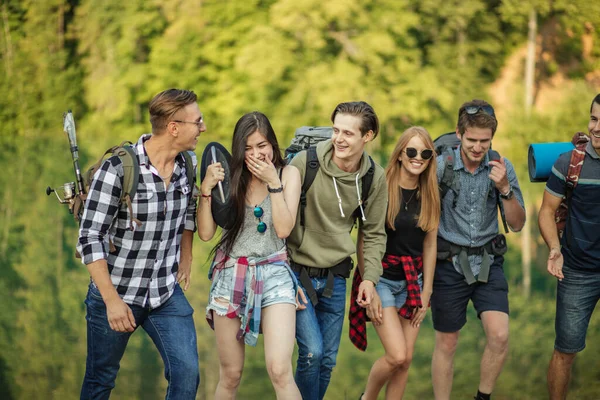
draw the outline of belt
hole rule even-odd
[[[323,292],[323,296],[330,299],[333,293],[334,281],[334,276],[340,276],[344,278],[348,278],[353,267],[352,258],[348,257],[332,267],[324,268],[319,268],[306,266],[290,260],[290,266],[292,270],[300,275],[300,281],[310,299],[314,307],[318,304],[318,296],[310,278],[322,278],[326,276],[327,280],[325,288]]]
[[[504,235],[499,234],[484,245],[476,247],[471,247],[459,246],[438,237],[438,246],[442,241],[444,246],[449,252],[449,257],[456,255],[458,256],[458,262],[467,283],[470,285],[477,282],[487,283],[492,262],[491,263],[489,255],[503,255],[506,251],[506,241]],[[477,278],[473,275],[468,258],[471,255],[482,255],[483,258],[480,272]]]

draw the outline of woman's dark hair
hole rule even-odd
[[[246,203],[246,193],[252,176],[245,163],[245,153],[248,137],[258,131],[271,145],[273,149],[273,157],[272,162],[276,168],[280,168],[284,167],[285,163],[282,157],[275,133],[268,118],[261,112],[256,111],[243,115],[238,121],[234,129],[232,144],[232,158],[230,167],[231,175],[230,185],[233,216],[233,225],[227,230],[225,230],[219,242],[212,251],[214,252],[217,248],[221,248],[226,254],[230,253],[237,238],[243,226]]]

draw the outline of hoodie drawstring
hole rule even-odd
[[[335,190],[337,198],[338,198],[338,205],[340,210],[341,216],[341,217],[345,217],[342,206],[342,200],[340,196],[335,178],[336,177],[332,177]]]
[[[359,179],[359,174],[356,174],[355,179],[356,189],[357,191],[358,205],[361,213],[362,221],[366,221],[366,217],[364,212],[362,199],[360,190]],[[342,198],[340,197],[335,177],[332,177],[333,182],[337,198],[341,216],[345,218],[345,215],[343,211],[342,202]]]

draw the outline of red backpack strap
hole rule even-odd
[[[567,190],[571,190],[574,189],[578,182],[582,167],[585,156],[586,147],[589,140],[588,136],[579,132],[574,135],[572,142],[575,145],[575,149],[573,149],[571,156],[568,170],[566,178]]]
[[[565,195],[558,208],[555,215],[555,219],[559,236],[562,237],[565,228],[568,211],[573,190],[577,186],[585,156],[586,148],[589,137],[582,132],[578,132],[572,137],[572,142],[575,146],[572,152],[567,173],[565,177],[566,182]]]

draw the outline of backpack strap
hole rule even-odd
[[[505,232],[505,233],[509,234],[509,230],[506,218],[504,207],[502,200],[499,195],[500,194],[497,188],[492,184],[493,191],[495,191],[497,201],[497,205],[500,211],[501,218]],[[488,156],[490,161],[499,161],[501,157],[497,151],[490,149],[488,152]]]
[[[460,181],[455,177],[454,170],[454,166],[455,162],[454,157],[454,150],[451,148],[446,148],[443,152],[443,160],[445,164],[443,173],[442,178],[439,185],[440,193],[440,198],[443,199],[450,189],[454,190],[456,194],[453,203],[453,207],[456,207],[458,191],[460,186]]]
[[[306,198],[306,194],[308,190],[311,186],[316,176],[318,170],[320,166],[316,150],[316,146],[310,146],[307,150],[306,170],[304,180],[302,186],[300,198],[300,220],[301,226],[305,226],[305,216]]]
[[[375,170],[375,163],[369,155],[370,167],[366,174],[361,178],[361,205],[366,208],[368,196],[371,188],[374,176]],[[360,206],[354,210],[353,216],[358,220],[360,225],[362,222],[362,218],[360,211]]]
[[[439,185],[440,193],[440,200],[444,198],[448,191],[453,190],[456,194],[453,200],[453,207],[456,208],[460,186],[460,181],[458,177],[454,172],[455,159],[454,150],[451,148],[446,148],[443,152],[443,160],[445,164],[442,178]],[[505,232],[509,232],[503,205],[498,193],[496,193],[497,205],[500,211],[501,217]],[[490,160],[499,160],[500,156],[497,151],[490,149],[488,152],[488,156]],[[499,191],[492,185],[492,190]]]
[[[130,230],[134,230],[133,222],[135,222],[138,227],[142,225],[142,222],[138,219],[134,217],[131,203],[136,194],[139,182],[139,164],[130,142],[125,141],[114,149],[113,153],[119,157],[122,164],[124,173],[123,178],[122,192],[120,200],[126,203],[130,218]]]
[[[192,200],[198,197],[199,189],[196,184],[194,180],[195,180],[195,170],[194,170],[192,157],[188,151],[184,151],[181,153],[184,159],[187,179],[190,189],[191,198]]]
[[[566,177],[565,197],[561,202],[559,208],[565,208],[566,212],[570,208],[573,192],[578,183],[579,178],[585,157],[585,149],[588,141],[584,142],[578,142],[572,152]],[[570,248],[573,240],[573,235],[571,227],[571,218],[568,217],[568,211],[564,215],[569,224],[569,229],[567,229],[567,235],[566,239],[568,248],[569,246]],[[559,235],[563,234],[559,231]]]

